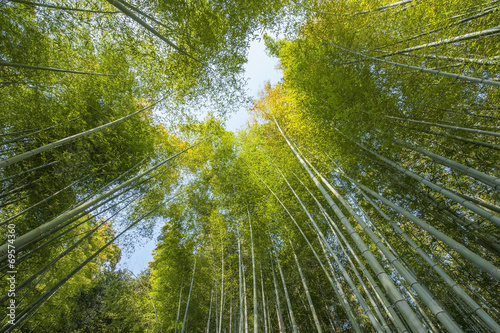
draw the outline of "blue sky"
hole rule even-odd
[[[250,96],[257,98],[260,91],[264,89],[265,83],[269,80],[273,86],[282,79],[283,75],[282,71],[277,69],[278,59],[268,56],[265,51],[265,47],[263,39],[251,42],[248,55],[248,61],[245,65],[245,75],[247,79],[247,91]],[[124,256],[119,264],[119,268],[126,268],[132,271],[136,274],[145,269],[150,261],[152,261],[152,252],[156,245],[158,236],[162,226],[158,225],[152,239],[144,244],[138,244],[133,254],[128,258]],[[232,115],[229,119],[226,125],[226,129],[230,131],[235,131],[244,128],[249,118],[246,108],[241,108],[238,112]]]
[[[277,58],[267,56],[263,39],[261,40],[256,40],[251,43],[248,55],[248,61],[245,65],[245,73],[248,80],[247,87],[247,91],[250,96],[257,98],[259,92],[264,89],[265,83],[269,80],[273,86],[283,78],[283,74],[281,70],[276,69],[278,62]],[[227,121],[226,130],[234,131],[241,128],[246,123],[249,118],[248,114],[245,108],[242,108]]]

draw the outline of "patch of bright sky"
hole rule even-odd
[[[267,55],[263,39],[256,39],[250,43],[248,55],[248,61],[245,65],[245,76],[247,80],[247,94],[255,99],[258,98],[258,93],[263,90],[267,81],[270,81],[271,85],[277,84],[283,77],[283,72],[277,68],[279,63],[278,59]],[[160,222],[155,229],[153,239],[143,244],[137,244],[134,252],[129,258],[125,252],[124,257],[119,263],[118,268],[126,268],[137,274],[146,268],[149,262],[153,260],[152,252],[156,246],[158,236],[162,227]],[[230,116],[226,124],[226,130],[235,132],[244,128],[250,117],[246,108],[242,107],[239,111]]]
[[[245,65],[245,75],[248,80],[247,85],[247,93],[255,99],[258,98],[258,93],[263,90],[266,83],[268,80],[274,87],[283,77],[283,73],[281,69],[277,69],[279,63],[278,59],[267,55],[263,39],[259,40],[258,39],[252,42],[251,41],[248,56],[248,61]],[[235,132],[243,127],[249,119],[249,115],[246,108],[241,108],[238,112],[232,115],[226,123],[226,130]]]

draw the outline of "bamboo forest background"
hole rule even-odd
[[[159,1],[12,0],[0,2],[0,189],[0,245],[1,332],[478,332],[500,332],[500,131],[500,2],[488,0],[318,1],[243,0]],[[275,86],[268,84],[258,99],[248,104],[243,73],[249,43],[263,34],[268,53],[278,58],[285,78]],[[133,253],[134,245],[158,236],[153,262],[140,275],[116,267],[122,252]],[[235,133],[223,129],[227,116],[246,105],[252,117],[245,129]],[[152,231],[161,227],[160,237]]]

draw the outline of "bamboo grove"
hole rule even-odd
[[[0,195],[2,332],[421,332],[500,332],[500,133],[500,2],[488,0],[438,1],[185,1],[128,2],[123,0],[44,2],[13,0],[0,3],[0,80],[1,98]],[[245,129],[235,133],[224,130],[226,116],[247,102],[241,73],[249,43],[264,30],[282,37],[263,36],[269,54],[278,58],[285,78],[273,87],[269,83],[248,109],[252,118]],[[138,275],[117,267],[122,255],[151,237],[162,227],[150,267]]]

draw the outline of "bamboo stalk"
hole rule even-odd
[[[90,72],[86,72],[70,70],[61,69],[57,68],[53,68],[40,66],[36,66],[23,64],[7,62],[7,61],[0,60],[0,66],[1,66],[30,69],[41,70],[56,72],[64,73],[79,74],[87,75],[106,76],[111,76],[116,78],[117,74],[107,74]]]
[[[86,202],[68,212],[62,214],[52,220],[33,230],[26,233],[15,240],[13,245],[17,248],[33,240],[50,232],[52,228],[56,227],[65,221],[81,213],[95,204],[117,192],[131,185],[136,181],[155,170],[177,156],[202,143],[203,141],[191,146],[175,154],[140,174],[107,191],[93,199]],[[0,248],[0,255],[4,255],[7,254],[7,244],[3,244]]]
[[[301,164],[307,172],[322,194],[334,211],[355,242],[358,247],[365,257],[393,301],[400,311],[413,331],[418,332],[425,333],[425,330],[417,317],[388,275],[374,256],[369,250],[365,243],[350,223],[346,216],[342,212],[309,168],[304,160],[300,156],[292,145],[288,140],[275,119],[275,123],[285,140]]]

